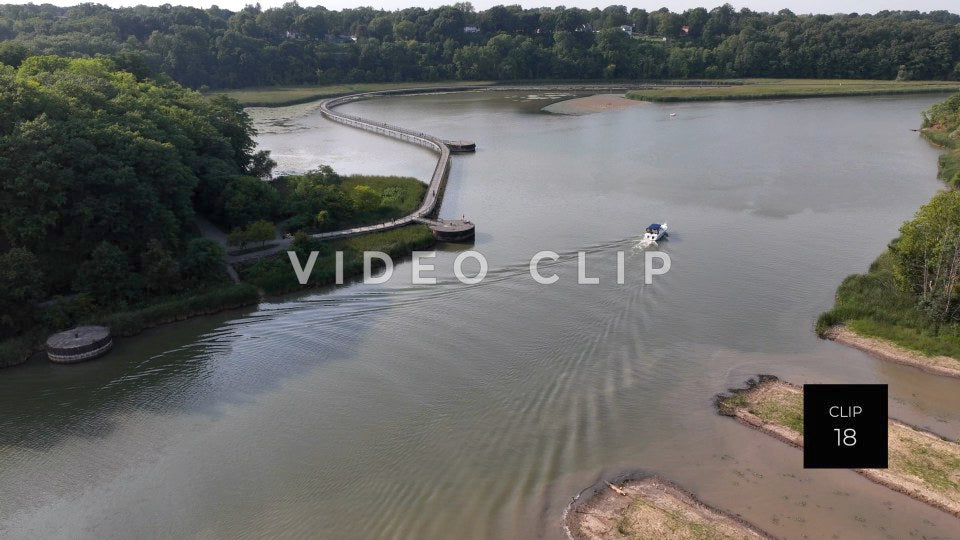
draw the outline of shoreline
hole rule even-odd
[[[249,283],[237,283],[223,286],[215,290],[160,302],[139,308],[109,313],[93,315],[76,323],[79,324],[92,324],[110,327],[114,339],[132,337],[150,329],[194,318],[212,315],[257,304],[261,301],[261,295],[255,286]],[[44,353],[46,336],[57,329],[33,330],[30,335],[15,337],[0,342],[0,370],[27,364],[35,355]]]
[[[708,87],[664,88],[644,89],[634,90],[627,93],[627,98],[655,102],[670,103],[685,102],[789,99],[825,98],[942,93],[952,93],[960,90],[960,83],[948,81],[890,81],[859,79],[736,79],[717,81],[727,83]]]
[[[605,538],[622,538],[629,534],[640,537],[670,538],[745,538],[767,540],[773,537],[742,518],[703,503],[687,490],[658,476],[637,474],[616,479],[611,482],[600,482],[584,490],[573,499],[564,512],[563,527],[567,537],[573,540],[597,540]]]
[[[960,445],[937,434],[892,418],[888,418],[889,426],[890,463],[888,469],[850,469],[871,481],[945,512],[955,517],[960,517],[960,497],[955,494],[953,498],[936,491],[926,483],[922,475],[892,472],[904,466],[900,461],[910,464],[914,453],[922,458],[938,453],[950,452],[956,459],[960,459]],[[802,434],[782,424],[764,419],[750,410],[750,405],[755,405],[772,395],[781,394],[800,398],[802,415],[802,388],[770,375],[759,375],[755,378],[748,380],[744,388],[730,389],[728,394],[720,394],[715,397],[714,403],[719,415],[735,418],[738,422],[797,448],[803,448],[804,442]],[[948,483],[950,471],[945,471]]]
[[[844,324],[831,326],[824,334],[823,338],[860,350],[876,358],[916,368],[929,373],[956,378],[960,378],[960,360],[947,356],[931,356],[925,355],[921,352],[908,349],[886,339],[862,335],[857,333]]]
[[[898,295],[907,296],[894,281],[895,272],[892,249],[888,246],[874,261],[865,273],[858,273],[846,277],[836,289],[833,307],[820,314],[815,324],[815,330],[820,338],[827,339],[858,349],[876,358],[916,368],[935,375],[960,378],[960,351],[955,344],[956,333],[945,338],[940,332],[939,325],[931,324],[919,313],[910,314],[906,304],[916,304],[917,298],[911,297],[907,300],[883,302],[880,298],[890,299]],[[928,117],[939,105],[923,113],[923,123],[917,131],[922,139],[932,146],[943,151],[938,158],[938,177],[945,185],[947,191],[957,189],[960,170],[960,153],[942,117],[936,123]],[[872,335],[859,333],[850,326],[873,329]],[[876,317],[875,309],[888,313],[887,317]],[[938,190],[929,201],[934,201],[944,190]],[[912,317],[917,324],[903,323]],[[924,333],[932,327],[933,333]]]

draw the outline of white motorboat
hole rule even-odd
[[[647,227],[644,235],[639,244],[642,248],[656,243],[667,234],[667,224],[666,222],[662,224],[654,223]]]

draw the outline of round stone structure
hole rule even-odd
[[[467,153],[476,151],[476,145],[473,141],[459,140],[454,141],[445,141],[446,146],[447,145],[451,152],[456,153]]]
[[[113,341],[109,328],[101,326],[81,326],[55,334],[49,337],[46,343],[48,358],[55,363],[74,363],[92,359],[106,354],[113,347]]]
[[[452,220],[442,219],[428,225],[430,229],[437,240],[447,242],[466,242],[473,241],[475,236],[475,224],[467,220]]]

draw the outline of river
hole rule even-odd
[[[476,140],[478,153],[455,158],[441,215],[465,216],[478,224],[475,248],[489,261],[489,274],[481,285],[464,286],[453,278],[453,260],[464,246],[441,246],[435,262],[438,285],[411,285],[409,263],[398,263],[394,278],[384,285],[355,285],[270,300],[254,308],[188,321],[122,340],[107,358],[77,366],[34,363],[0,372],[0,536],[7,538],[251,537],[283,535],[334,538],[561,538],[560,515],[573,494],[603,478],[637,469],[658,473],[716,505],[782,537],[960,537],[956,519],[845,470],[802,470],[802,452],[714,413],[711,397],[762,372],[794,382],[889,383],[892,416],[952,438],[960,437],[960,396],[954,381],[878,360],[815,336],[811,327],[845,275],[864,270],[908,218],[942,186],[936,179],[937,151],[916,135],[921,112],[943,96],[854,98],[687,104],[648,104],[580,117],[540,113],[551,97],[492,91],[395,97],[350,104],[343,110],[450,138]],[[280,109],[253,109],[261,147],[271,150],[282,171],[302,171],[326,162],[342,173],[397,174],[429,178],[435,159],[427,150],[325,121],[310,104]],[[647,223],[668,220],[671,236],[658,247],[672,259],[672,270],[644,285],[643,256],[631,247]],[[534,283],[526,269],[532,255],[543,249],[560,253],[554,285]],[[577,285],[577,251],[587,252],[587,274],[601,278],[598,285]],[[625,252],[626,284],[616,284],[617,251]]]

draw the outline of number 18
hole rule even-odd
[[[837,433],[837,445],[839,446],[843,445],[848,447],[856,445],[857,442],[856,437],[856,433],[855,429],[851,428],[844,429],[841,434],[841,429],[838,428],[833,430]]]

